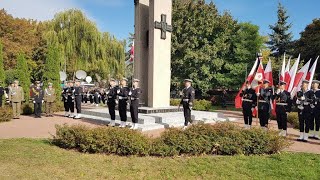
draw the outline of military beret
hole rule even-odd
[[[122,78],[123,81],[128,81],[128,79],[126,78]]]
[[[307,80],[303,80],[302,83],[309,83],[309,81]]]
[[[117,81],[113,78],[110,78],[109,82],[110,81]]]
[[[48,86],[52,86],[54,84],[50,82],[49,81]]]
[[[270,83],[270,81],[266,80],[264,80],[263,83],[264,84]]]
[[[190,83],[194,82],[190,79],[186,79],[183,81],[188,82],[192,82]]]
[[[287,83],[283,81],[282,82],[281,80],[280,85],[286,85]]]
[[[318,80],[313,80],[312,83],[315,83],[320,84],[320,81]]]
[[[140,82],[140,80],[138,79],[133,79],[133,82]]]

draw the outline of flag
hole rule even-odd
[[[254,86],[255,90],[256,91],[254,92],[259,93],[261,86],[260,88],[261,84],[261,83],[258,82],[262,82],[264,79],[264,75],[265,73],[262,62],[262,59],[259,59],[259,65],[257,70],[255,74],[254,81],[253,79],[252,85],[253,87],[253,84],[257,84],[255,88]],[[252,113],[252,115],[256,117],[257,115],[257,106]]]
[[[285,54],[284,52],[284,56],[282,65],[279,77],[279,82],[282,81],[284,81],[285,75],[285,66],[286,68],[285,59]]]
[[[289,58],[289,59],[286,66],[285,71],[284,82],[286,82],[287,83],[285,89],[288,90],[290,81],[290,73],[289,75],[290,68],[291,58]]]
[[[298,71],[298,73],[296,75],[294,80],[293,85],[291,92],[291,98],[293,98],[296,94],[299,90],[300,92],[302,81],[306,78],[308,71],[311,59]]]
[[[270,58],[269,60],[266,67],[264,73],[264,77],[266,81],[267,79],[270,83],[269,82],[270,86],[271,86],[275,85],[273,83],[272,68],[272,62]],[[276,102],[275,101],[271,101],[270,104],[272,115],[276,116],[275,106]],[[273,90],[274,92],[274,88],[273,86]]]
[[[237,108],[241,108],[242,106],[242,100],[240,96],[240,94],[242,90],[245,86],[246,85],[245,82],[244,82],[237,95],[235,99],[235,107]],[[258,64],[258,58],[257,58],[249,74],[246,79],[246,81],[252,82],[252,81],[254,77],[255,72]]]
[[[307,74],[306,79],[307,80],[309,80],[308,89],[309,91],[311,88],[311,86],[315,72],[315,71],[317,64],[317,62],[319,57],[319,55],[315,61]]]
[[[294,64],[291,68],[289,74],[290,74],[290,78],[289,83],[290,81],[289,85],[288,92],[291,92],[293,87],[294,82],[298,68],[300,60],[300,53]]]
[[[133,41],[130,51],[130,56],[129,60],[126,61],[125,64],[128,65],[132,63],[133,63],[134,59],[134,41]]]

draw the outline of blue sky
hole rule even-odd
[[[46,20],[52,18],[55,13],[65,9],[76,8],[83,10],[91,20],[95,21],[101,31],[107,31],[121,39],[128,37],[129,32],[133,32],[134,28],[134,7],[133,0],[0,0],[0,8],[4,8],[11,14],[16,17],[23,17],[41,20]],[[229,11],[235,19],[241,22],[250,22],[259,26],[261,34],[264,35],[270,34],[269,25],[275,23],[277,19],[276,12],[279,0],[212,0],[216,4],[220,12]],[[312,19],[316,18],[320,18],[320,11],[318,10],[320,6],[320,0],[280,0],[287,10],[290,17],[289,22],[292,22],[293,26],[291,30],[293,33],[295,39],[300,37],[299,33],[304,30],[306,25],[312,22]],[[207,0],[209,3],[211,0]]]

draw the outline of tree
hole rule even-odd
[[[30,78],[30,73],[28,68],[27,61],[24,54],[23,53],[19,53],[17,60],[17,65],[16,69],[19,82],[20,86],[23,88],[25,95],[25,99],[28,103],[30,96],[30,83],[31,85]]]
[[[51,45],[48,49],[47,57],[44,68],[45,70],[43,77],[44,84],[47,85],[48,85],[48,81],[49,82],[53,83],[53,87],[57,89],[61,88],[60,87],[60,80],[59,73],[60,65],[58,60],[60,57],[59,50],[57,46]]]
[[[3,56],[3,47],[1,41],[0,42],[0,85],[4,86],[5,80],[5,73],[4,69]]]
[[[287,22],[287,21],[289,17],[286,10],[282,5],[280,2],[278,5],[278,9],[277,13],[278,21],[273,25],[268,26],[272,30],[272,34],[269,34],[270,38],[270,42],[267,43],[270,45],[271,51],[274,51],[275,56],[278,57],[282,55],[286,52],[290,52],[290,45],[292,38],[292,32],[289,32],[290,28],[291,28],[292,24]]]

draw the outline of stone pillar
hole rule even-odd
[[[140,86],[143,92],[140,101],[142,104],[147,105],[148,101],[147,99],[148,95],[148,50],[149,52],[148,45],[148,41],[149,19],[149,0],[136,0],[134,1],[135,5],[135,32],[134,39],[135,37],[134,64],[134,78],[138,78],[140,81]]]
[[[150,0],[149,17],[149,41],[148,68],[148,100],[147,105],[154,108],[163,107],[170,107],[170,95],[171,73],[171,33],[169,29],[172,31],[171,23],[172,15],[172,0]],[[165,24],[162,18],[167,22]]]

